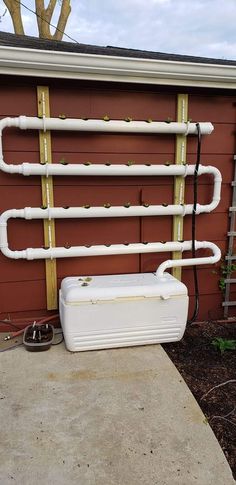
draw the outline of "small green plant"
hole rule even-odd
[[[106,122],[110,121],[110,118],[107,114],[103,116],[103,121],[107,121]]]
[[[225,278],[230,277],[231,273],[235,272],[236,270],[236,264],[222,264],[220,268],[221,278],[220,276],[219,283],[219,287],[224,293],[226,286]]]
[[[219,283],[219,287],[222,292],[226,291],[225,290],[226,285],[225,280],[226,279],[222,277],[221,279],[220,277]]]
[[[59,119],[65,120],[66,119],[66,115],[62,113],[63,114],[59,114]]]
[[[127,163],[127,166],[131,166],[135,164],[135,161],[131,160],[130,159]]]
[[[64,165],[68,165],[68,163],[63,157],[59,162],[60,164]]]
[[[127,117],[123,120],[126,122],[130,122],[134,120],[130,117]]]
[[[236,271],[236,264],[233,264],[229,265],[231,264],[226,265],[222,264],[224,265],[221,265],[221,269],[222,275],[227,276],[227,274],[231,273],[235,271]]]
[[[223,354],[226,350],[236,350],[236,340],[230,340],[219,337],[213,339],[211,343],[213,346]]]

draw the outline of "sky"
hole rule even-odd
[[[108,45],[122,47],[169,53],[174,53],[226,59],[236,59],[236,0],[102,0],[71,0],[72,11],[66,27],[65,32],[79,43],[91,44],[104,46]],[[36,19],[35,15],[22,6],[22,12],[26,35],[37,35]],[[0,0],[0,31],[13,32],[12,22],[8,12],[3,15],[6,9],[4,2]],[[35,2],[31,0],[22,0],[22,4],[35,11]],[[51,23],[56,24],[59,4]],[[70,39],[63,37],[65,41]]]

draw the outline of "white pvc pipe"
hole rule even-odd
[[[43,175],[80,176],[179,176],[192,176],[194,173],[195,165],[172,165],[168,166],[164,165],[129,165],[115,165],[109,166],[98,164],[100,165],[90,165],[86,166],[82,164],[69,165],[53,164],[47,164],[45,165],[29,163],[24,163],[20,165],[9,165],[5,163],[3,159],[0,159],[0,169],[8,173],[20,173],[24,175]],[[205,212],[209,212],[216,208],[220,200],[221,185],[222,179],[220,171],[216,167],[199,165],[198,175],[209,174],[214,177],[214,183],[212,203],[201,207],[205,209],[196,213]]]
[[[40,118],[21,116],[17,118],[5,118],[0,121],[0,169],[7,173],[17,173],[25,175],[39,175],[51,176],[49,175],[74,176],[169,176],[181,176],[194,175],[195,165],[172,165],[168,166],[164,165],[114,165],[110,166],[104,165],[93,165],[73,164],[69,165],[57,164],[24,163],[16,165],[12,164],[6,164],[3,158],[2,143],[1,137],[3,128],[15,126],[24,129],[49,129],[72,130],[107,131],[120,131],[135,132],[156,133],[160,132],[171,133],[186,133],[197,133],[196,123],[174,123],[156,122],[148,123],[139,121],[135,122],[129,122],[113,120],[108,122],[101,120],[86,120],[68,119],[64,120],[55,118]],[[215,208],[218,204],[220,199],[221,180],[221,174],[217,168],[210,166],[206,166],[199,165],[199,175],[208,173],[214,176],[214,189],[212,202],[205,206],[204,212],[209,212]],[[201,134],[209,134],[213,129],[212,123],[200,123]]]
[[[172,215],[179,215],[183,217],[193,213],[193,204],[171,204],[169,205],[132,206],[128,207],[123,206],[99,207],[71,207],[65,208],[57,207],[37,208],[27,207],[23,209],[11,209],[2,213],[0,217],[0,248],[1,246],[1,241],[7,239],[7,223],[10,218],[23,218],[27,220],[34,219],[55,219],[88,218],[133,217],[163,216]],[[205,205],[197,204],[196,209],[196,214],[208,212],[214,209],[218,202],[218,198],[212,200],[211,204]]]
[[[107,121],[95,119],[90,119],[86,120],[80,119],[72,119],[48,118],[46,117],[42,118],[34,117],[20,116],[16,118],[7,117],[0,121],[0,128],[1,132],[5,127],[17,127],[21,129],[53,130],[104,132],[134,133],[153,134],[157,133],[168,134],[179,134],[186,135],[190,134],[197,135],[198,133],[196,123],[189,122],[185,123],[179,122],[153,122],[149,123],[144,121],[132,121],[128,122],[123,120],[113,120]],[[213,125],[209,122],[200,122],[199,124],[201,133],[202,135],[211,134],[214,129]]]
[[[17,259],[25,259],[29,260],[40,259],[52,259],[70,257],[82,257],[108,255],[133,254],[160,252],[167,252],[191,250],[193,241],[159,243],[161,242],[151,243],[118,244],[108,246],[104,245],[90,246],[91,247],[81,246],[76,246],[68,248],[62,247],[49,248],[45,249],[41,248],[28,248],[25,250],[16,251],[9,250],[7,242],[2,240],[0,245],[2,253],[8,258]],[[212,264],[216,262],[220,259],[221,255],[220,249],[213,243],[206,241],[201,242],[195,241],[195,250],[203,248],[212,250],[213,256],[192,259],[192,258],[184,260],[169,260],[161,264],[156,273],[158,277],[162,277],[164,270],[173,266],[182,266],[204,264]]]
[[[51,213],[54,218],[63,217],[63,214],[69,214],[69,217],[78,217],[77,212],[80,208],[63,209],[61,208],[44,209],[36,208],[26,208],[24,209],[16,209],[5,211],[0,217],[0,249],[5,256],[15,259],[40,259],[85,256],[106,255],[143,253],[154,252],[179,251],[190,250],[192,246],[192,241],[179,242],[157,243],[150,243],[146,244],[142,243],[132,244],[126,245],[122,244],[107,246],[96,246],[88,247],[80,246],[68,248],[50,248],[46,249],[40,248],[29,248],[25,250],[17,251],[10,250],[8,246],[7,227],[7,222],[9,218],[41,219],[48,219]],[[217,246],[210,242],[196,242],[196,250],[202,248],[208,248],[212,250],[214,254],[214,258],[198,258],[186,260],[179,260],[173,261],[169,260],[162,264],[158,270],[158,276],[162,276],[164,270],[169,267],[190,265],[197,264],[205,264],[205,262],[216,262],[220,257],[220,251]],[[108,211],[111,209],[100,208]]]
[[[193,175],[196,166],[175,166],[155,165],[150,167],[145,165],[133,166],[118,165],[110,167],[103,165],[96,165],[92,166],[76,165],[64,166],[60,164],[34,164],[8,165],[3,160],[1,137],[3,128],[14,126],[21,129],[60,130],[66,130],[139,133],[171,133],[187,135],[199,133],[195,123],[156,123],[115,121],[85,120],[45,118],[41,119],[21,116],[17,118],[6,118],[0,121],[0,169],[10,173],[21,173],[25,175],[35,174],[40,175],[108,175],[119,175],[123,176],[132,175]],[[165,244],[159,243],[120,245],[86,247],[80,246],[69,248],[29,248],[25,250],[17,251],[10,250],[8,246],[7,229],[7,222],[10,217],[18,217],[28,219],[38,219],[92,217],[120,217],[158,215],[171,215],[178,214],[183,216],[192,213],[193,204],[184,205],[154,206],[146,207],[140,206],[128,207],[117,207],[67,208],[50,208],[44,209],[36,208],[14,209],[4,212],[0,218],[0,249],[5,256],[16,259],[41,259],[65,257],[141,253],[165,251],[180,251],[192,249],[192,241],[182,242],[170,242]],[[190,259],[186,260],[167,261],[161,265],[157,272],[158,276],[162,276],[165,269],[174,266],[182,266],[196,264],[212,263],[220,260],[220,250],[211,242],[196,242],[196,249],[209,248],[214,252],[212,257]],[[218,205],[220,198],[221,176],[219,171],[214,167],[207,167],[199,166],[199,174],[208,173],[214,175],[214,190],[212,202],[206,206],[198,204],[196,213],[209,212]],[[200,123],[200,130],[202,134],[210,134],[213,129],[212,123]]]
[[[221,252],[219,248],[214,243],[207,241],[195,241],[195,250],[202,249],[210,249],[214,255],[208,257],[194,258],[181,259],[175,260],[167,260],[162,263],[158,268],[156,272],[156,276],[160,278],[164,276],[165,269],[169,269],[174,267],[193,266],[205,264],[213,264],[219,261],[221,257]],[[188,249],[192,248],[192,241],[188,241],[191,245]]]

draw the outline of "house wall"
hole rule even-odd
[[[37,116],[37,101],[36,86],[44,84],[50,87],[50,105],[52,118],[61,115],[78,118],[101,118],[106,114],[115,119],[123,119],[128,116],[136,120],[150,119],[162,121],[168,118],[176,119],[177,92],[189,93],[189,117],[194,121],[211,121],[215,128],[213,134],[203,138],[201,163],[214,165],[220,169],[223,177],[222,200],[213,214],[202,214],[197,217],[197,239],[210,240],[219,245],[224,256],[227,248],[227,232],[229,224],[228,209],[231,204],[231,185],[234,169],[236,107],[234,95],[216,91],[147,86],[70,81],[1,77],[0,82],[0,117],[24,115]],[[175,160],[175,137],[167,135],[132,135],[53,132],[52,138],[53,162],[59,162],[63,157],[70,163],[89,161],[93,163],[125,163],[132,159],[136,164],[147,162],[157,164]],[[173,178],[120,178],[102,178],[54,177],[55,206],[103,205],[106,201],[113,205],[148,203],[173,203]],[[56,220],[56,240],[58,246],[149,241],[166,241],[172,239],[172,217],[159,217],[83,220]],[[46,313],[45,282],[45,261],[9,260],[0,253],[0,316],[2,320],[9,315],[14,318],[39,316]],[[170,255],[162,254],[132,255],[63,259],[57,261],[58,288],[63,277],[72,275],[147,272],[155,270],[158,264]],[[41,206],[41,187],[40,177],[27,177],[0,173],[1,196],[0,201],[0,212],[10,208],[22,208],[26,206]],[[218,287],[220,276],[220,264],[199,268],[200,308],[198,319],[220,318],[223,314],[222,303],[222,292]],[[39,144],[37,132],[9,129],[4,131],[3,142],[5,160],[9,163],[39,162]],[[11,220],[9,224],[9,241],[12,249],[44,246],[42,221]],[[202,175],[199,179],[199,203],[209,203],[212,193],[212,178]],[[183,280],[188,286],[190,297],[190,315],[193,309],[194,291],[192,269],[183,270]],[[187,159],[189,163],[196,163],[196,137],[188,137]],[[191,215],[184,218],[184,239],[191,239]],[[187,177],[186,202],[192,202],[192,180]],[[232,299],[236,299],[236,290],[232,295]]]

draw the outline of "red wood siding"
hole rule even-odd
[[[128,116],[138,120],[150,118],[161,121],[171,118],[176,120],[176,97],[178,91],[187,92],[183,90],[146,86],[141,87],[110,84],[53,81],[49,79],[50,95],[51,116],[101,118],[107,113],[113,119],[123,119]],[[231,184],[234,168],[233,155],[235,151],[235,129],[236,113],[234,96],[206,91],[189,90],[189,117],[194,121],[211,121],[215,128],[213,134],[202,139],[202,163],[215,165],[220,169],[223,177],[222,201],[211,215],[199,215],[197,219],[197,239],[208,239],[218,244],[224,255],[227,247],[228,211],[231,200]],[[136,164],[146,162],[155,163],[174,162],[175,140],[173,136],[100,134],[90,133],[62,133],[52,133],[53,162],[57,162],[63,158],[72,163],[89,161],[93,163],[125,163],[132,159]],[[173,178],[110,178],[54,177],[54,196],[56,206],[101,205],[107,202],[113,205],[129,203],[136,205],[143,202],[154,203],[171,203],[173,199]],[[56,221],[56,245],[70,245],[172,240],[172,217],[147,217],[143,218],[98,219]],[[44,261],[9,260],[0,253],[0,318],[4,318],[9,314],[13,317],[35,316],[46,313]],[[58,286],[63,277],[71,275],[146,272],[155,270],[158,264],[169,256],[164,254],[132,255],[57,260]],[[21,80],[2,78],[0,93],[0,117],[22,115],[37,116],[36,85],[43,83],[34,79]],[[40,177],[26,177],[0,173],[1,198],[0,205],[1,212],[7,209],[41,205],[41,194]],[[37,132],[8,129],[3,134],[4,157],[7,163],[39,162],[39,145]],[[220,263],[214,267],[208,266],[199,269],[200,305],[199,319],[218,318],[222,316],[222,295],[219,289]],[[43,246],[43,224],[39,221],[12,220],[9,224],[9,240],[12,249]],[[212,179],[202,175],[199,179],[199,203],[209,203],[212,193]],[[192,272],[190,268],[183,270],[183,280],[188,286],[190,297],[190,314],[192,310],[194,292]],[[187,158],[190,163],[196,162],[196,137],[189,137]],[[191,239],[191,216],[186,216],[184,222],[184,239]],[[186,201],[192,202],[192,180],[187,178]],[[236,290],[232,297],[236,299]]]

